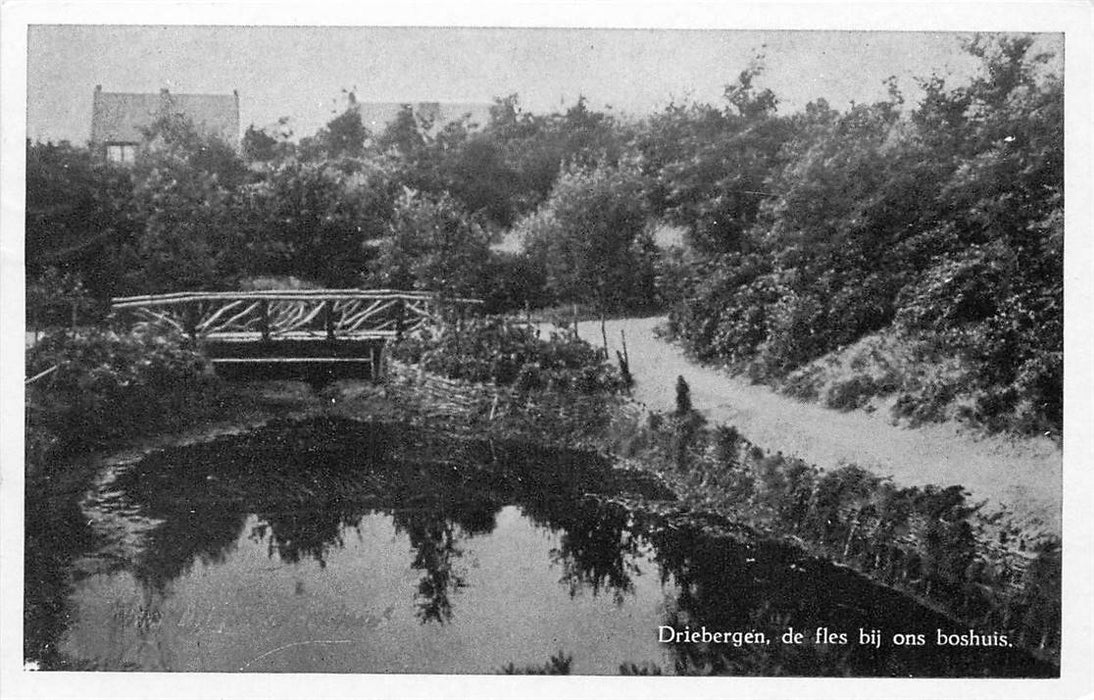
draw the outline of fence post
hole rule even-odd
[[[405,300],[401,298],[397,302],[396,307],[397,311],[396,324],[396,340],[402,340],[404,330],[405,304]]]
[[[606,323],[605,314],[601,310],[600,319],[600,327],[602,338],[604,359],[607,360],[609,356],[609,352],[606,331]]]

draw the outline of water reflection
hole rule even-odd
[[[572,595],[587,587],[594,596],[608,590],[619,601],[631,589],[630,576],[639,572],[632,561],[638,543],[627,528],[626,510],[593,514],[576,506],[576,498],[607,481],[595,476],[609,472],[606,462],[591,454],[462,441],[454,445],[391,425],[338,422],[284,425],[293,434],[265,442],[252,436],[155,454],[118,478],[117,485],[143,517],[161,523],[148,534],[133,563],[135,578],[153,590],[164,592],[172,580],[189,573],[196,561],[206,565],[225,562],[238,541],[250,513],[260,520],[248,535],[251,540],[268,542],[268,555],[291,565],[310,558],[325,568],[330,550],[342,548],[345,530],[356,528],[364,514],[378,510],[391,513],[397,533],[408,536],[413,552],[412,568],[421,572],[416,595],[420,621],[442,623],[452,619],[451,593],[465,585],[458,566],[462,539],[491,533],[502,504],[524,501],[534,523],[561,533],[561,545],[550,553]]]
[[[915,631],[952,627],[946,619],[847,571],[805,557],[794,549],[715,536],[703,517],[658,517],[584,495],[624,489],[605,461],[592,454],[441,438],[395,426],[329,421],[278,425],[252,435],[156,454],[119,475],[112,487],[119,496],[99,499],[102,527],[124,529],[136,519],[153,523],[119,561],[114,577],[96,578],[75,594],[87,622],[70,630],[72,652],[109,668],[232,670],[489,672],[509,663],[541,663],[562,648],[573,656],[575,672],[615,672],[622,665],[648,672],[760,675],[1053,675],[1056,670],[1014,650],[913,650],[837,644],[781,645],[777,636],[789,626],[812,634],[818,626],[851,633],[864,629]],[[764,632],[774,644],[657,643],[661,627]],[[344,639],[346,643],[305,652],[295,646],[307,639]],[[290,659],[250,646],[259,642],[298,649]]]
[[[458,545],[460,539],[481,534],[488,534],[494,530],[496,513],[501,507],[494,505],[471,505],[464,509],[441,511],[422,510],[396,511],[393,515],[393,521],[397,532],[406,534],[414,551],[412,568],[422,572],[417,588],[416,604],[418,609],[417,614],[422,623],[449,621],[452,616],[451,591],[464,587],[465,581],[457,569],[457,562],[463,551]]]
[[[564,503],[554,500],[529,504],[524,511],[537,525],[560,533],[559,546],[550,551],[551,560],[562,572],[560,582],[566,585],[572,598],[586,590],[594,596],[606,591],[611,594],[617,605],[621,605],[627,595],[633,592],[633,577],[642,574],[636,560],[641,544],[639,536],[632,530],[628,512],[622,507],[588,502]]]

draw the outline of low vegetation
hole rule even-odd
[[[523,391],[547,389],[565,392],[593,393],[603,391],[619,391],[626,388],[626,381],[619,370],[607,362],[603,351],[576,337],[572,331],[551,332],[547,339],[537,328],[502,317],[487,317],[447,323],[436,333],[428,331],[418,337],[407,338],[393,346],[392,355],[394,359],[419,365],[422,369],[445,377],[473,382],[486,382]]]
[[[36,476],[57,458],[129,437],[185,426],[201,416],[211,414],[227,397],[203,355],[185,337],[146,327],[124,332],[97,329],[49,335],[28,351],[26,369],[28,377],[43,375],[26,387],[26,449],[28,476]]]
[[[982,504],[972,503],[961,486],[899,487],[854,464],[826,471],[798,459],[769,453],[748,441],[731,426],[710,425],[688,405],[686,383],[680,382],[677,410],[670,414],[618,414],[610,431],[614,451],[658,471],[687,503],[701,509],[721,513],[766,535],[795,542],[830,560],[837,561],[945,608],[950,614],[979,628],[1011,630],[1016,644],[1052,657],[1059,654],[1060,628],[1061,543],[1057,537],[1021,529],[1003,515],[982,512]]]

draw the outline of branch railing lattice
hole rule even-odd
[[[167,326],[196,338],[225,341],[395,338],[415,331],[437,319],[441,307],[461,308],[483,304],[479,299],[445,297],[432,293],[395,290],[321,289],[229,292],[186,292],[113,298],[111,304],[112,312],[131,314],[140,322]]]

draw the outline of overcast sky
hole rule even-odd
[[[584,94],[595,109],[611,105],[615,111],[640,115],[676,99],[720,103],[724,88],[761,52],[765,69],[760,85],[774,89],[782,111],[792,111],[821,96],[837,107],[884,98],[886,77],[896,75],[902,88],[914,99],[916,77],[938,72],[966,80],[975,63],[961,51],[958,33],[674,30],[307,27],[66,26],[31,26],[28,38],[28,137],[34,140],[66,140],[84,144],[89,136],[92,93],[98,83],[108,92],[158,92],[163,86],[177,93],[240,93],[241,125],[266,126],[287,115],[298,137],[312,133],[345,106],[342,89],[355,89],[361,101],[490,101],[496,96],[519,93],[523,107],[539,112],[557,111]]]

